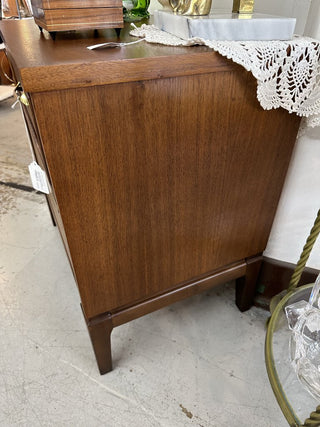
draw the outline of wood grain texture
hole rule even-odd
[[[260,270],[263,258],[261,254],[246,259],[246,274],[236,280],[236,303],[240,311],[246,311],[252,306],[254,302],[254,298],[256,294],[257,280]]]
[[[295,264],[282,261],[266,257],[263,257],[262,265],[257,282],[260,291],[255,301],[256,304],[261,306],[269,310],[269,306],[271,298],[282,291],[288,288],[290,280],[296,266]],[[306,266],[299,282],[299,286],[308,285],[306,284],[314,283],[320,271]]]
[[[195,295],[211,288],[216,285],[225,283],[227,281],[233,280],[245,275],[247,266],[246,262],[238,262],[214,272],[211,276],[205,277],[199,280],[189,282],[184,285],[164,294],[154,297],[132,306],[123,309],[119,309],[113,313],[108,312],[89,319],[87,318],[84,310],[82,310],[91,340],[94,352],[100,373],[104,374],[112,370],[112,356],[110,335],[114,327],[119,326],[129,321],[133,320],[185,298]]]
[[[90,0],[86,1],[80,0],[73,0],[69,1],[63,0],[31,0],[33,14],[36,24],[40,27],[50,32],[63,31],[86,29],[111,28],[123,28],[123,8],[121,0]]]
[[[4,50],[0,50],[0,84],[3,85],[10,85],[12,82],[6,77],[12,78],[11,72],[10,65],[7,59],[6,54]]]
[[[18,16],[18,13],[16,0],[7,0],[5,9],[4,5],[2,1],[3,12],[3,16],[6,18],[9,18],[13,16]]]
[[[266,112],[261,109],[256,99],[254,79],[242,69],[239,73],[225,72],[72,90],[34,94],[33,99],[42,141],[72,256],[84,308],[88,317],[134,303],[169,290],[189,280],[211,272],[220,267],[262,252],[266,244],[300,119],[281,110]],[[48,114],[48,105],[51,111],[55,114]]]
[[[74,9],[85,8],[103,8],[108,7],[121,6],[121,0],[31,0],[32,5],[37,8],[44,9],[71,9],[76,8]]]
[[[163,294],[159,295],[127,308],[121,308],[111,313],[112,324],[114,327],[118,326],[176,302],[182,299],[190,297],[210,289],[214,286],[223,284],[246,275],[247,263],[244,261],[225,266],[221,269],[214,272],[209,276],[193,281],[192,281]]]
[[[111,316],[109,314],[101,316],[98,319],[88,320],[84,311],[82,310],[89,334],[92,344],[98,366],[100,374],[104,374],[112,370],[112,363],[111,340],[111,334],[113,329]]]
[[[34,156],[37,162],[42,169],[46,174],[49,186],[52,188],[52,183],[50,175],[45,158],[34,114],[31,100],[29,97],[29,106],[27,107],[23,104],[21,104],[22,113],[24,118],[25,123],[27,132],[30,140]],[[64,228],[55,194],[52,190],[46,197],[49,207],[52,218],[54,222],[59,228],[62,239],[70,264],[73,271],[74,272],[71,255],[68,246]]]
[[[107,31],[94,40],[92,32],[79,32],[61,35],[54,41],[39,32],[38,28],[30,22],[0,22],[0,29],[16,79],[20,80],[31,101],[26,115],[39,159],[50,178],[52,185],[52,209],[69,254],[80,293],[83,308],[100,370],[105,372],[111,369],[110,333],[113,327],[219,283],[246,275],[246,279],[238,283],[237,301],[242,307],[252,300],[258,263],[249,263],[265,249],[301,118],[281,110],[263,111],[256,98],[256,82],[251,74],[206,47],[175,48],[143,43],[123,49],[94,52],[87,51],[86,46],[116,38]],[[127,25],[121,36],[122,41],[130,40]]]
[[[63,31],[79,29],[85,29],[110,28],[123,27],[123,9],[121,5],[120,7],[96,8],[88,9],[50,9],[46,10],[33,7],[33,13],[35,21],[40,27],[48,31]]]
[[[99,37],[94,37],[94,31],[57,34],[54,42],[48,34],[40,34],[38,28],[32,20],[23,20],[18,22],[6,21],[0,22],[0,31],[7,47],[8,56],[16,74],[16,78],[22,82],[25,92],[37,92],[102,85],[151,79],[157,79],[195,74],[203,74],[223,70],[236,70],[241,68],[205,46],[191,47],[174,47],[150,44],[144,42],[121,49],[111,49],[95,51],[88,51],[87,46],[108,41],[132,41],[137,39],[129,36],[130,27],[126,25],[118,39],[114,30],[99,30]]]

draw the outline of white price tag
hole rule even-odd
[[[49,189],[45,172],[44,172],[38,164],[34,161],[28,166],[32,184],[33,188],[44,193],[49,194]]]

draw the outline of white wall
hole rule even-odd
[[[282,16],[292,17],[297,18],[297,21],[295,29],[295,34],[303,34],[307,18],[311,0],[283,0],[279,1],[271,0],[268,1],[264,0],[255,0],[255,9],[257,12],[266,13]]]
[[[320,40],[320,0],[312,0],[312,2],[310,6],[309,15],[307,20],[304,34],[315,38],[319,40]]]
[[[320,127],[312,129],[307,129],[304,135],[298,138],[275,219],[265,255],[277,259],[294,263],[299,259],[299,255],[315,219],[317,212],[320,208]],[[320,0],[312,0],[304,31],[305,36],[306,35],[320,40]],[[314,268],[320,269],[320,236],[312,252],[307,265]]]
[[[297,18],[297,22],[295,30],[295,34],[303,34],[303,33],[307,18],[310,4],[311,0],[255,0],[255,5],[254,9],[256,12],[270,14],[289,17],[293,17]],[[218,9],[224,9],[230,11],[232,10],[233,0],[212,0],[212,6],[211,11],[213,12]]]

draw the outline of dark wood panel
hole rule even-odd
[[[112,370],[112,360],[110,336],[113,328],[154,311],[185,298],[192,296],[209,289],[216,285],[224,283],[242,276],[246,274],[247,267],[246,262],[239,262],[214,272],[211,276],[203,278],[199,280],[189,282],[167,293],[153,297],[140,303],[123,308],[112,313],[107,312],[90,319],[88,319],[84,310],[83,311],[84,318],[87,325],[100,373],[104,374]]]
[[[259,276],[257,281],[258,293],[255,300],[255,304],[264,308],[269,309],[269,304],[272,297],[284,290],[288,288],[290,280],[296,266],[295,264],[274,259],[264,256]],[[314,283],[319,272],[318,270],[306,266],[300,279],[299,286],[305,285],[310,283]]]
[[[33,97],[42,139],[76,271],[85,311],[88,317],[147,298],[243,258],[252,256],[264,250],[293,145],[292,140],[298,128],[299,119],[281,110],[263,112],[256,99],[254,79],[242,69],[239,73],[219,73],[203,75],[40,94]]]
[[[32,102],[29,97],[29,106],[21,105],[27,133],[31,144],[34,156],[36,161],[42,169],[46,174],[48,181],[50,189],[52,190],[52,183],[47,164],[45,158],[40,138],[37,127],[35,123],[35,119],[32,106]],[[58,226],[63,243],[70,263],[72,270],[73,267],[71,255],[69,249],[67,240],[58,205],[54,192],[50,190],[50,194],[46,195],[47,202],[49,206],[50,212],[56,225]]]
[[[140,317],[171,304],[186,298],[193,296],[210,289],[215,286],[223,284],[243,276],[246,274],[247,267],[246,262],[242,261],[231,265],[225,266],[220,270],[213,272],[210,276],[187,283],[164,294],[159,295],[130,307],[119,309],[114,312],[111,317],[113,327],[115,327]]]
[[[0,50],[0,84],[3,85],[10,85],[12,82],[7,77],[12,78],[10,66],[8,61],[4,50]]]
[[[113,327],[226,280],[245,277],[237,282],[237,303],[241,310],[247,309],[252,301],[262,253],[265,248],[301,118],[281,110],[263,111],[256,98],[256,81],[248,72],[205,47],[176,48],[142,43],[121,49],[88,52],[87,45],[117,39],[114,31],[101,31],[96,39],[93,32],[79,31],[59,34],[54,42],[45,31],[42,35],[31,20],[27,22],[0,22],[0,28],[15,75],[32,101],[28,114],[30,129],[33,129],[40,161],[48,170],[59,207],[54,202],[52,210],[58,218],[62,237],[67,241],[79,288],[86,321],[101,373],[111,370],[110,335]],[[121,35],[121,41],[131,40],[127,24]]]

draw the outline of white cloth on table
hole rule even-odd
[[[205,40],[198,38],[184,40],[163,31],[152,25],[143,24],[141,27],[133,29],[130,34],[137,37],[144,37],[147,42],[175,46],[183,46],[206,45],[250,71],[257,80],[257,97],[262,107],[266,110],[282,107],[291,113],[307,118],[307,126],[315,127],[320,125],[320,41],[311,38],[299,36],[287,41],[223,41]]]

